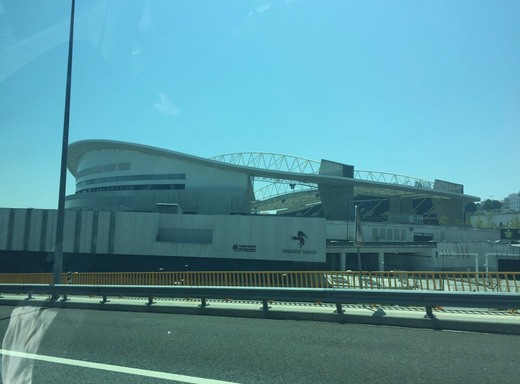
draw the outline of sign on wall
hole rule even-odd
[[[516,242],[520,241],[520,229],[518,228],[501,228],[500,231],[500,238],[503,240],[508,240]]]
[[[326,228],[326,223],[324,219],[308,218],[290,218],[263,216],[237,216],[219,216],[214,223],[214,257],[230,257],[310,262],[325,262]]]

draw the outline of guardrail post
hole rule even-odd
[[[436,319],[436,315],[433,314],[433,308],[430,306],[426,306],[425,309],[426,309],[426,313],[425,318]]]

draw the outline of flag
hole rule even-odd
[[[356,204],[355,209],[355,232],[354,245],[358,247],[364,246],[363,236],[362,235],[362,231],[359,213],[358,211],[358,207]]]

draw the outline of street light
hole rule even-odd
[[[63,236],[64,228],[66,181],[67,161],[69,134],[70,101],[71,87],[72,64],[73,42],[74,22],[75,0],[71,0],[71,9],[68,56],[65,103],[62,148],[59,193],[55,249],[54,255],[53,276],[53,281],[52,285],[60,284],[63,265]]]
[[[349,222],[348,207],[348,203],[345,203],[346,209],[346,237],[347,243],[349,240],[349,225],[348,220]]]

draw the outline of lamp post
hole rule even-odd
[[[348,203],[345,203],[346,209],[346,238],[348,244],[349,238],[349,222],[348,207]]]
[[[66,181],[69,129],[70,102],[71,86],[72,64],[73,42],[74,22],[75,0],[71,0],[71,7],[70,28],[69,37],[68,56],[67,71],[65,103],[63,134],[59,192],[57,219],[56,237],[54,257],[53,274],[53,285],[61,283],[61,277],[63,266],[63,236],[64,228]]]
[[[354,240],[354,244],[357,248],[357,258],[359,274],[359,282],[360,288],[363,288],[362,265],[360,251],[360,247],[364,245],[363,237],[362,234],[360,218],[357,204],[355,207],[355,221]]]

